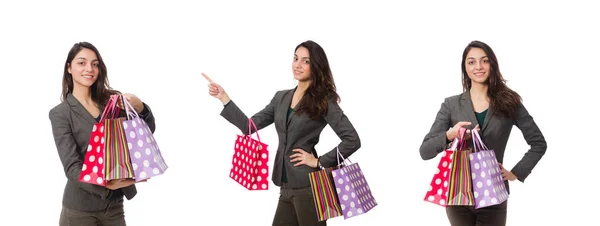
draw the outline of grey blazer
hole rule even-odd
[[[294,166],[295,163],[290,163],[290,156],[293,154],[292,149],[299,148],[317,157],[318,155],[315,145],[319,142],[319,136],[324,128],[328,123],[341,140],[338,146],[343,157],[347,158],[360,148],[360,139],[355,129],[336,101],[329,100],[327,114],[323,117],[317,120],[313,120],[305,114],[296,114],[295,111],[291,113],[288,120],[286,120],[287,113],[291,105],[292,97],[295,89],[277,91],[270,103],[262,110],[251,117],[259,130],[268,126],[274,122],[278,137],[278,147],[276,151],[271,179],[275,185],[282,186],[282,168],[285,167],[286,175],[288,179],[287,186],[293,188],[301,188],[310,186],[308,173],[319,170],[306,165]],[[245,134],[248,135],[248,117],[237,107],[233,101],[230,101],[224,108],[221,113],[224,118],[237,127]],[[329,167],[336,166],[338,162],[336,148],[334,147],[319,158],[320,162],[323,167]]]
[[[63,195],[63,205],[68,208],[81,211],[95,211],[104,210],[110,201],[106,197],[109,190],[104,187],[87,183],[79,182],[83,161],[89,141],[92,126],[97,122],[95,118],[87,112],[87,111],[72,94],[68,94],[66,100],[56,106],[49,111],[49,117],[51,122],[53,135],[60,159],[62,163],[67,180]],[[154,132],[155,128],[154,118],[150,109],[145,103],[144,115],[140,116],[147,122],[152,132]],[[121,189],[127,199],[131,199],[136,195],[137,191],[135,185],[127,187]],[[101,112],[104,106],[100,106]]]
[[[512,168],[511,172],[522,182],[524,181],[545,153],[547,146],[544,136],[524,106],[521,104],[517,107],[515,119],[502,116],[494,112],[494,108],[490,107],[482,125],[480,125],[480,133],[482,140],[487,147],[495,151],[498,162],[502,163],[507,142],[514,124],[520,129],[527,143],[531,148],[527,151],[522,159]],[[426,135],[420,148],[420,153],[423,160],[428,160],[433,158],[439,153],[446,149],[448,142],[446,136],[446,131],[460,121],[469,121],[473,124],[467,129],[471,129],[478,124],[473,107],[469,92],[468,91],[461,94],[446,98],[439,111],[429,133]],[[471,139],[468,143],[471,148],[474,145]],[[508,181],[505,182],[508,190]]]

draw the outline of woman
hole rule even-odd
[[[309,173],[319,170],[319,166],[326,167],[336,166],[338,161],[335,147],[320,157],[314,148],[324,127],[329,124],[341,140],[338,146],[342,155],[346,158],[360,148],[360,139],[355,129],[338,104],[339,97],[337,93],[326,54],[320,45],[312,41],[306,41],[296,46],[292,66],[293,76],[298,81],[298,85],[293,89],[277,91],[270,103],[264,109],[252,116],[258,130],[266,127],[274,123],[279,139],[279,145],[275,156],[272,180],[275,185],[280,187],[280,196],[276,212],[273,221],[273,225],[326,225],[325,220],[319,223],[309,181]],[[236,126],[244,133],[248,133],[248,118],[229,97],[221,86],[215,83],[203,74],[209,82],[209,94],[218,99],[225,105],[221,113],[224,118]]]
[[[472,41],[464,50],[461,64],[463,81],[463,93],[445,99],[429,132],[425,137],[420,149],[420,153],[423,160],[433,159],[440,152],[456,137],[458,130],[462,127],[469,129],[477,129],[487,147],[495,151],[497,159],[500,164],[503,178],[508,189],[508,182],[516,179],[523,182],[545,153],[547,145],[544,136],[522,103],[521,98],[516,92],[507,87],[500,71],[498,61],[492,49],[485,43],[478,41]],[[477,209],[472,206],[450,206],[445,209],[451,225],[505,225],[507,213],[507,200],[501,204]],[[523,134],[526,141],[531,147],[520,161],[509,171],[502,166],[506,145],[513,125],[517,126]]]
[[[56,147],[66,175],[67,181],[63,195],[62,208],[59,225],[63,226],[74,225],[80,226],[97,225],[126,225],[124,217],[123,196],[130,200],[137,194],[133,179],[112,180],[107,182],[105,187],[87,183],[79,182],[83,162],[93,125],[99,121],[103,110],[111,94],[120,94],[120,92],[111,89],[108,82],[106,66],[96,47],[86,42],[75,43],[69,52],[64,67],[61,103],[50,110],[49,114]],[[133,94],[123,94],[149,126],[153,133],[155,128],[154,118],[149,107]]]

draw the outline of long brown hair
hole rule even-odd
[[[305,47],[309,53],[311,74],[310,75],[310,84],[305,92],[298,105],[296,112],[299,113],[305,113],[314,120],[327,114],[328,104],[328,100],[339,101],[340,98],[336,91],[336,87],[333,78],[329,63],[325,52],[321,46],[313,41],[309,40],[297,45],[294,51],[301,47]]]
[[[64,66],[64,71],[63,76],[61,101],[64,101],[67,97],[67,95],[73,93],[73,80],[72,75],[67,71],[72,62],[75,57],[81,50],[86,49],[92,50],[96,55],[98,59],[98,63],[99,71],[97,79],[91,87],[91,97],[93,101],[100,105],[100,104],[104,105],[108,100],[111,94],[120,94],[120,92],[114,90],[110,87],[107,75],[107,69],[105,64],[99,52],[95,46],[90,43],[86,42],[78,42],[80,43],[75,43],[69,52]]]
[[[516,108],[522,101],[521,96],[506,85],[506,81],[501,74],[497,58],[490,46],[480,41],[475,40],[475,41],[470,42],[464,50],[461,63],[462,75],[463,91],[469,91],[471,87],[471,80],[466,71],[465,63],[468,52],[473,48],[479,48],[483,50],[487,56],[490,64],[490,74],[487,80],[488,85],[488,89],[487,93],[490,99],[490,105],[496,111],[502,115],[513,118],[515,117]]]

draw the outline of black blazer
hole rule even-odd
[[[327,115],[315,121],[305,114],[297,114],[295,111],[291,113],[288,120],[286,120],[287,113],[291,105],[292,97],[295,89],[283,90],[277,92],[269,104],[262,110],[251,117],[259,130],[275,122],[275,127],[279,138],[278,147],[276,152],[272,174],[272,180],[275,185],[282,186],[282,168],[285,167],[286,175],[288,179],[287,186],[294,188],[310,187],[308,173],[319,170],[305,165],[295,167],[290,161],[290,156],[293,154],[292,149],[299,148],[317,157],[318,155],[315,146],[319,141],[319,136],[328,123],[341,140],[338,146],[343,157],[347,158],[360,148],[360,139],[355,129],[336,101],[332,100],[328,101],[328,106]],[[230,101],[224,108],[221,113],[224,118],[237,127],[245,134],[248,134],[248,117],[237,107],[233,101]],[[337,154],[335,146],[319,158],[323,167],[331,167],[337,165]]]
[[[89,141],[93,125],[97,122],[72,94],[68,94],[66,100],[56,106],[49,111],[49,117],[51,122],[53,134],[57,150],[65,172],[67,180],[63,195],[63,205],[68,208],[81,211],[95,211],[104,210],[110,201],[106,196],[109,190],[104,187],[87,183],[79,182],[83,161]],[[147,123],[153,133],[155,129],[155,121],[152,113],[148,105],[144,104],[145,110],[141,116]],[[135,184],[121,189],[127,199],[132,199],[137,193]],[[104,106],[100,106],[101,114]]]
[[[487,147],[495,151],[498,162],[502,163],[507,142],[514,124],[520,129],[526,141],[532,147],[525,154],[523,158],[512,168],[511,172],[522,182],[524,181],[545,153],[547,146],[544,136],[524,106],[525,105],[519,104],[516,110],[516,117],[513,119],[496,114],[492,107],[488,108],[488,112],[484,121],[483,125],[480,125],[480,133],[482,140]],[[461,94],[446,98],[440,109],[434,122],[428,134],[426,135],[420,148],[420,153],[423,160],[432,159],[439,153],[446,149],[448,142],[446,136],[446,131],[460,121],[469,121],[473,124],[467,129],[471,129],[478,124],[473,107],[469,92],[467,91]],[[472,141],[467,143],[472,147]],[[508,181],[505,182],[508,190]]]

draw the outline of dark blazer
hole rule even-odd
[[[521,104],[517,106],[516,115],[514,119],[509,118],[496,113],[492,107],[488,108],[487,114],[483,124],[479,126],[482,140],[487,147],[495,151],[498,162],[502,163],[507,142],[514,124],[520,129],[526,141],[532,147],[525,154],[523,158],[512,168],[511,172],[522,182],[524,181],[545,153],[547,146],[544,136],[524,106]],[[468,91],[458,95],[446,98],[439,111],[429,133],[426,135],[420,148],[420,153],[423,160],[432,159],[439,153],[445,150],[449,142],[446,137],[446,131],[460,121],[469,121],[473,124],[467,129],[472,129],[478,124],[473,107],[469,92]],[[470,148],[474,145],[471,138],[468,143]],[[505,182],[508,190],[508,181]]]
[[[291,113],[288,120],[286,120],[288,109],[290,108],[293,94],[295,89],[277,91],[270,103],[262,110],[251,117],[259,130],[275,122],[275,127],[279,139],[274,161],[272,176],[273,183],[278,186],[282,186],[282,168],[285,167],[286,175],[288,179],[287,186],[294,188],[310,187],[308,174],[319,169],[310,167],[306,165],[294,166],[295,163],[290,162],[290,156],[293,154],[292,149],[299,148],[317,157],[318,155],[315,146],[319,141],[319,136],[324,128],[328,123],[341,140],[338,146],[343,157],[347,158],[360,148],[360,139],[355,129],[336,101],[330,100],[328,104],[327,115],[316,120],[313,120],[305,114],[297,114],[295,111]],[[237,107],[233,101],[230,101],[224,108],[220,114],[231,123],[239,128],[244,134],[248,134],[248,117]],[[336,148],[334,147],[320,157],[320,162],[323,167],[329,167],[336,166],[338,162]]]
[[[68,208],[81,211],[95,211],[104,210],[110,201],[107,198],[108,189],[104,187],[87,183],[79,182],[83,161],[89,141],[91,133],[91,129],[97,121],[80,103],[72,94],[68,94],[66,100],[59,104],[49,111],[49,117],[51,122],[53,134],[57,150],[67,178],[68,179],[63,194],[63,205]],[[148,106],[144,104],[145,109],[144,114],[140,116],[146,121],[153,133],[155,129],[155,122],[152,112]],[[121,189],[127,199],[131,199],[137,194],[135,184]],[[100,110],[101,114],[105,106],[101,105]]]

